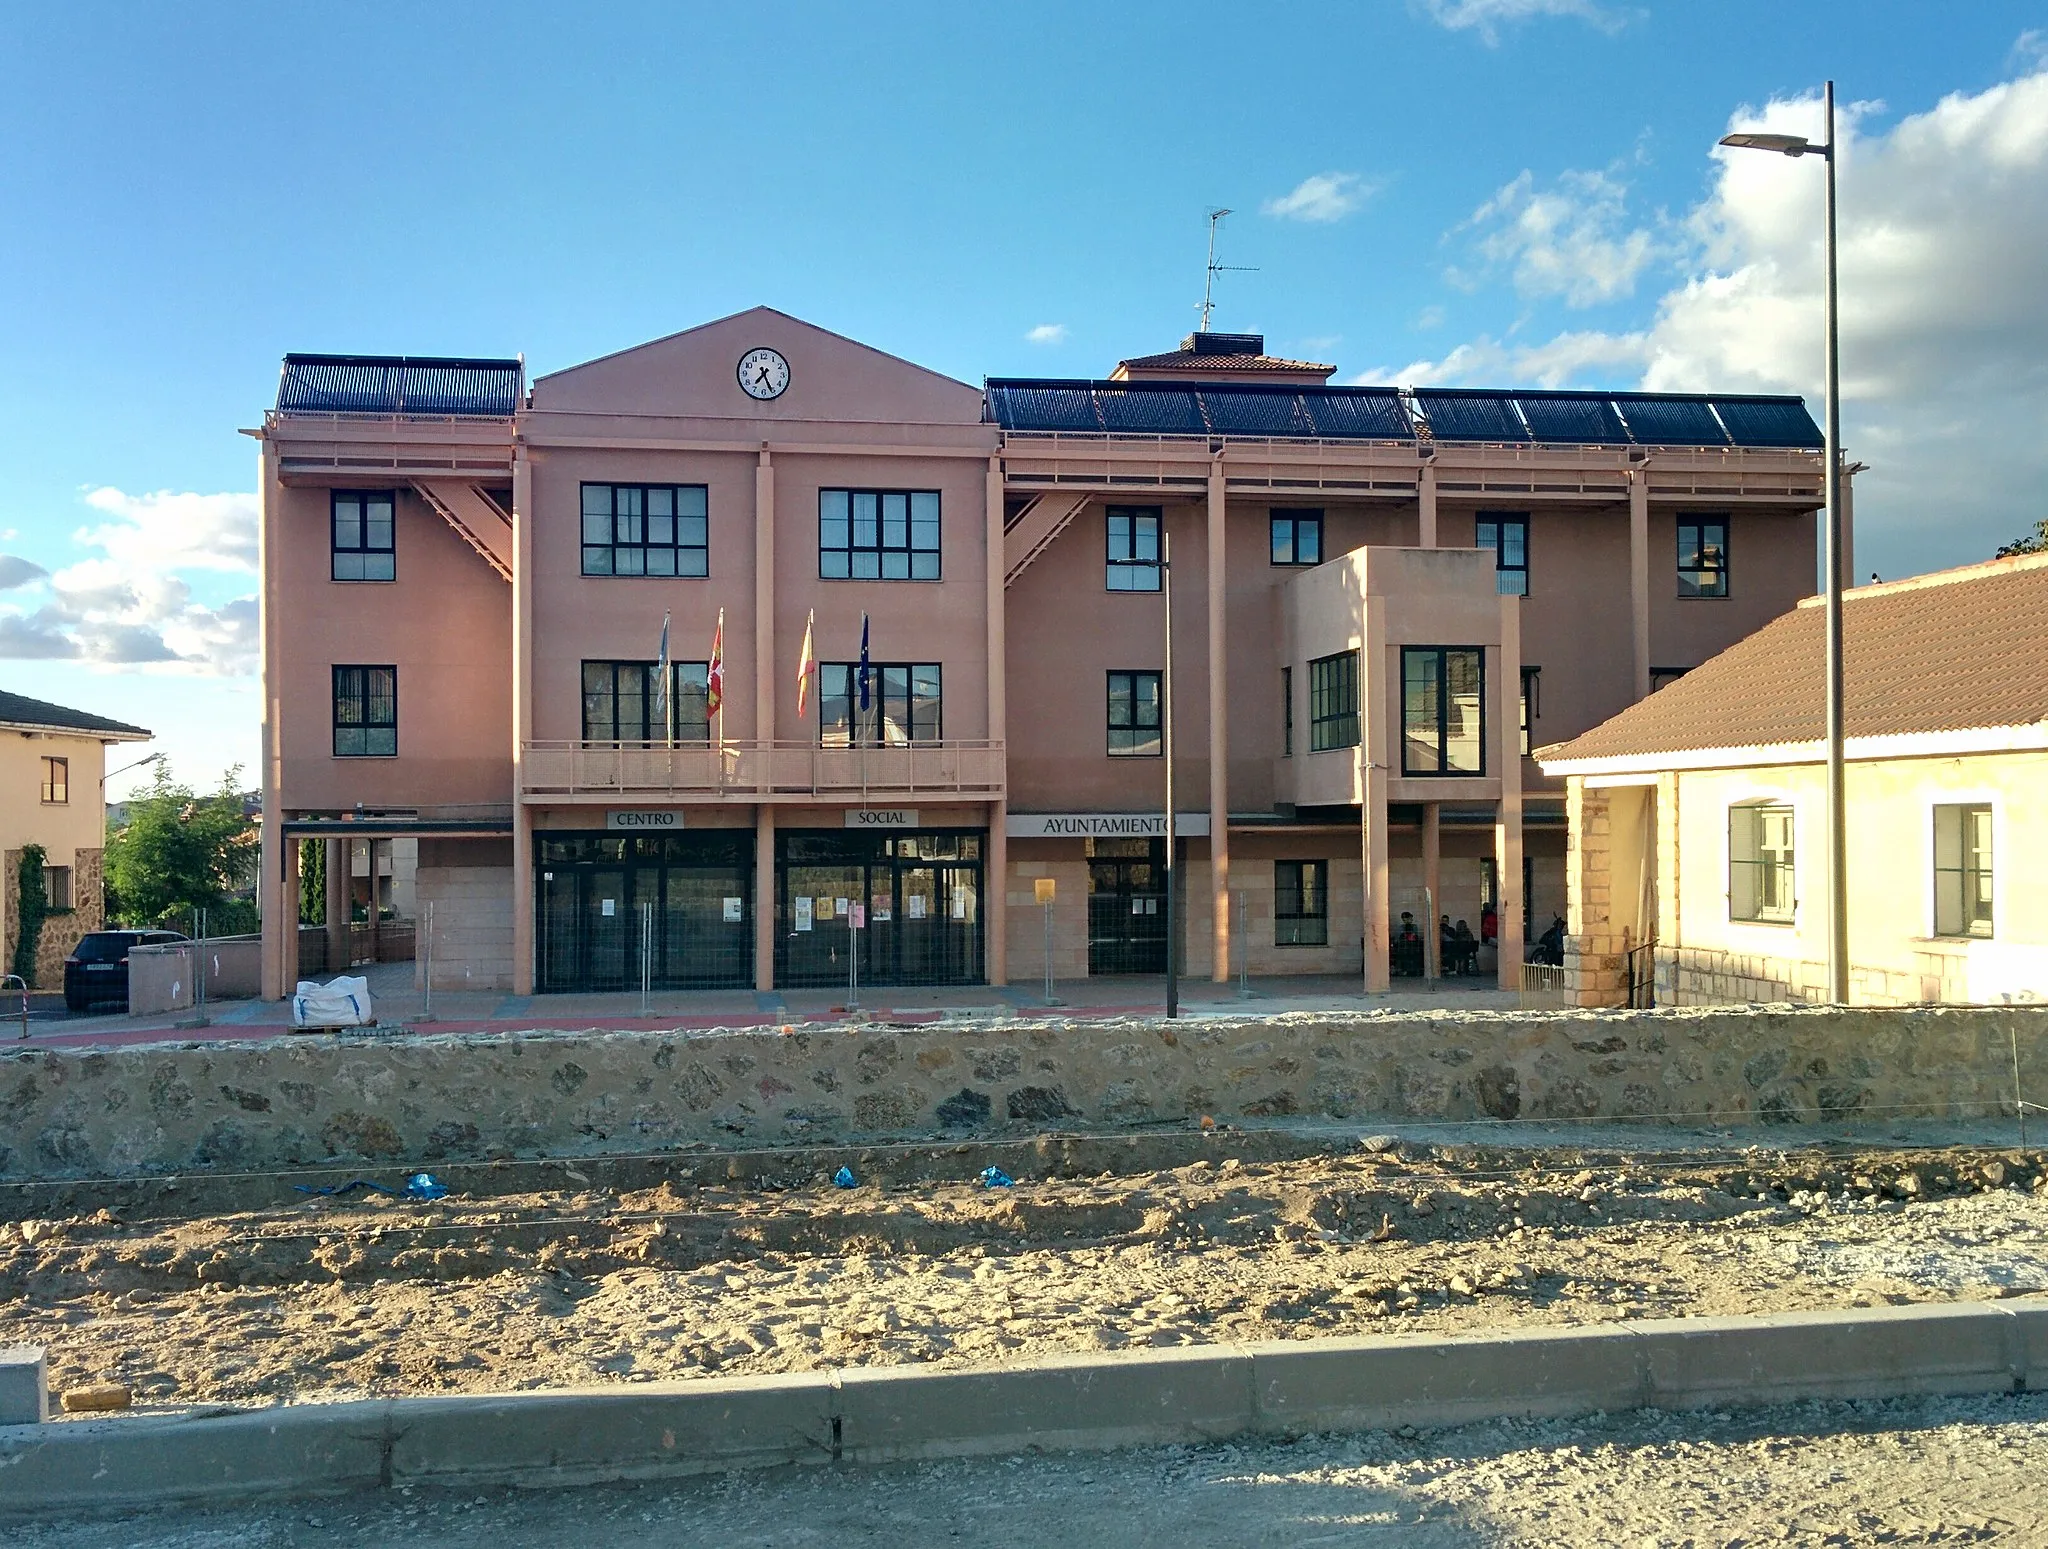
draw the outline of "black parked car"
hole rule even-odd
[[[128,960],[130,950],[137,946],[183,942],[190,939],[180,933],[161,930],[106,930],[87,934],[65,961],[64,991],[67,1008],[74,1013],[84,1011],[99,1003],[116,1002],[125,1008],[128,998]]]

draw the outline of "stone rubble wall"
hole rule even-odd
[[[2048,1098],[2048,1008],[1773,1008],[1626,1012],[1295,1014],[1267,1018],[941,1021],[921,1024],[832,1024],[703,1033],[609,1032],[413,1036],[282,1035],[271,1041],[0,1052],[0,1178],[69,1177],[285,1167],[334,1160],[394,1165],[552,1154],[634,1153],[687,1145],[728,1148],[1170,1124],[1298,1121],[1635,1120],[1698,1126],[1988,1118],[2013,1113],[2012,1041],[2017,1038],[2028,1097]]]

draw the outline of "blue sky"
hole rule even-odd
[[[2048,310],[2037,276],[2048,232],[2048,3],[1636,3],[1602,0],[1357,0],[1347,5],[678,6],[13,6],[0,15],[0,579],[0,685],[155,726],[181,772],[202,781],[256,751],[250,549],[257,423],[286,350],[515,354],[538,374],[761,302],[953,374],[1102,375],[1120,356],[1169,347],[1195,322],[1207,206],[1231,205],[1223,250],[1216,327],[1265,330],[1272,349],[1337,362],[1341,379],[1814,390],[1818,374],[1817,163],[1711,153],[1732,121],[1814,128],[1810,99],[1830,73],[1856,108],[1843,174],[1847,413],[1851,451],[1874,464],[1858,495],[1859,569],[1893,575],[1976,559],[2047,514]]]

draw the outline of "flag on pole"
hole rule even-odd
[[[722,708],[723,686],[723,611],[721,607],[711,649],[707,673],[707,717],[718,715]]]
[[[804,718],[816,675],[816,663],[814,654],[813,637],[815,614],[813,609],[808,618],[801,648],[797,680],[797,715],[800,721]]]
[[[861,637],[857,677],[858,710],[864,714],[869,711],[871,703],[870,685],[869,630],[868,615],[864,612],[862,618]]]
[[[653,692],[654,709],[669,740],[673,742],[673,725],[669,710],[669,680],[671,676],[669,640],[670,614],[665,611],[655,669]]]

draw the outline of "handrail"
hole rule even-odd
[[[807,740],[727,740],[718,744],[534,739],[523,744],[522,785],[526,793],[729,796],[737,800],[773,796],[808,796],[865,800],[921,795],[1000,795],[1005,788],[1005,743],[987,738],[825,747]]]
[[[19,1037],[24,1040],[29,1037],[29,1001],[30,989],[25,979],[13,973],[0,974],[0,990],[4,990],[10,981],[19,988],[21,996],[21,1030]]]

